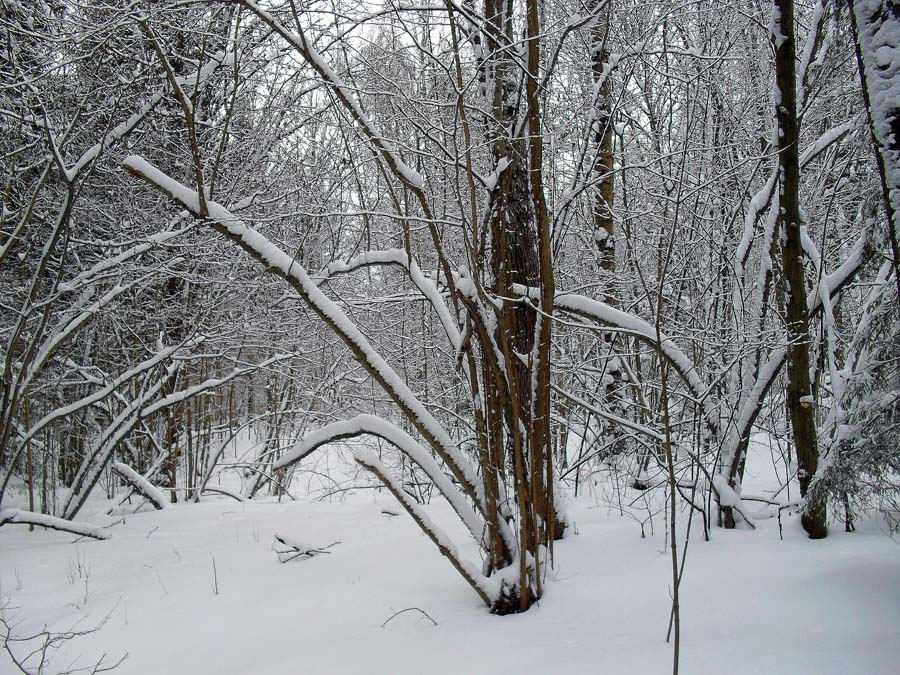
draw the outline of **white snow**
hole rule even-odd
[[[367,493],[344,502],[238,503],[222,498],[127,516],[110,541],[71,543],[72,535],[17,527],[0,527],[0,593],[18,611],[19,632],[68,629],[81,618],[89,625],[112,613],[100,632],[66,644],[53,663],[57,670],[77,659],[83,665],[106,653],[113,660],[128,652],[121,675],[269,674],[417,673],[666,673],[671,669],[671,646],[665,643],[671,569],[660,517],[644,539],[633,520],[587,498],[569,506],[579,534],[556,544],[555,560],[541,605],[520,616],[493,617],[408,517],[385,518],[381,509],[397,509],[394,499]],[[900,659],[900,556],[896,544],[870,524],[853,535],[838,531],[819,543],[806,540],[795,517],[785,515],[783,542],[775,519],[759,521],[757,530],[713,531],[712,542],[703,542],[695,522],[682,587],[682,673],[826,675],[893,672]],[[301,565],[281,565],[271,547],[275,532],[300,542],[343,543]],[[78,609],[85,588],[67,578],[66,568],[79,557],[88,571],[88,602]],[[446,503],[421,508],[443,526],[451,515]],[[380,628],[395,612],[417,606],[435,619],[437,626],[409,611]],[[0,653],[0,672],[13,672]],[[464,529],[444,526],[457,539]],[[474,556],[474,543],[460,552]]]

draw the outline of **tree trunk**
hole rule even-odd
[[[802,525],[812,539],[826,537],[826,506],[824,494],[819,491],[810,494],[809,487],[818,465],[818,453],[812,389],[810,380],[809,327],[807,297],[801,236],[802,217],[799,201],[799,122],[797,117],[793,0],[774,0],[772,21],[772,38],[775,51],[776,85],[775,97],[779,152],[781,221],[783,234],[782,259],[785,284],[785,311],[787,323],[787,405],[797,457],[801,496],[808,498],[802,514]]]
[[[900,30],[900,5],[894,0],[882,0],[873,12],[870,3],[863,3],[858,0],[849,0],[850,15],[863,98],[867,113],[882,187],[882,195],[887,219],[893,258],[894,275],[900,299],[900,246],[897,241],[900,230],[900,100],[896,93],[896,82],[900,75],[900,57],[896,40]]]
[[[596,17],[591,30],[591,61],[593,82],[596,89],[593,110],[593,132],[595,148],[593,171],[596,184],[592,201],[594,237],[596,243],[602,291],[601,301],[613,306],[618,305],[618,292],[615,285],[616,257],[613,214],[612,209],[614,200],[613,147],[613,128],[612,105],[609,83],[611,67],[608,48],[609,22],[611,9],[609,0],[603,17]],[[623,417],[625,413],[617,398],[623,382],[622,368],[615,350],[615,333],[605,332],[603,336],[605,354],[604,377],[604,397],[607,408],[615,415]],[[606,423],[608,435],[612,437],[612,454],[619,454],[624,451],[624,441],[618,428],[611,423]],[[598,0],[595,5],[604,1]]]

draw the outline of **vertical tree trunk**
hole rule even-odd
[[[612,102],[609,84],[610,70],[608,42],[611,1],[596,0],[595,5],[606,4],[605,15],[596,18],[590,32],[592,79],[595,86],[592,129],[595,145],[593,171],[596,184],[592,202],[594,234],[597,249],[603,301],[614,306],[618,304],[618,293],[615,283],[616,265],[615,234],[612,208],[614,201],[613,146],[613,131]],[[607,408],[614,414],[622,417],[624,412],[618,402],[618,393],[621,389],[623,377],[622,369],[615,351],[615,333],[608,332],[603,334],[605,349],[604,397]],[[613,424],[605,423],[613,440],[611,453],[618,454],[624,450],[622,435]]]
[[[595,151],[593,169],[596,188],[592,205],[595,231],[594,235],[598,251],[599,265],[604,286],[604,302],[614,304],[617,299],[613,287],[614,275],[616,271],[614,228],[612,209],[614,198],[613,159],[613,125],[609,83],[609,52],[607,44],[609,28],[609,14],[611,10],[607,7],[605,16],[596,18],[591,30],[591,53],[592,79],[597,90],[595,94],[593,128]],[[597,0],[595,5],[604,1]]]
[[[812,539],[826,537],[826,506],[824,496],[820,491],[809,492],[809,486],[818,466],[818,453],[812,390],[810,379],[809,326],[801,235],[802,217],[799,201],[799,122],[797,117],[793,0],[774,0],[771,31],[775,55],[776,83],[775,97],[781,179],[780,184],[780,202],[782,226],[782,258],[785,286],[785,308],[788,344],[787,359],[787,405],[797,457],[801,495],[807,498],[802,517],[802,525]]]
[[[528,303],[505,300],[499,309],[493,338],[503,358],[503,364],[492,363],[496,356],[488,338],[481,347],[486,390],[484,413],[488,444],[488,467],[496,476],[485,476],[486,493],[493,493],[507,466],[511,467],[515,497],[519,513],[519,588],[498,603],[496,612],[525,611],[540,595],[541,551],[563,535],[564,525],[557,513],[553,490],[552,439],[550,425],[550,366],[551,324],[547,317],[552,311],[554,290],[550,244],[550,222],[543,191],[541,124],[537,85],[540,67],[538,6],[530,0],[526,6],[527,74],[525,81],[525,120],[521,118],[519,79],[509,48],[513,41],[512,3],[508,0],[486,0],[483,40],[479,45],[481,89],[493,113],[485,122],[497,178],[489,200],[491,291],[500,298],[513,298],[515,284],[540,288],[540,314]],[[527,124],[528,137],[520,133],[523,123]],[[506,381],[490,381],[499,376]]]
[[[900,298],[900,246],[897,241],[900,230],[900,98],[897,94],[897,83],[900,78],[900,55],[896,41],[900,31],[900,5],[894,0],[882,0],[878,3],[849,0],[850,15],[863,98],[867,113],[882,187],[882,196],[887,216],[897,291]]]

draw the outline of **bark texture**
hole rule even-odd
[[[814,495],[808,490],[818,466],[818,453],[813,390],[810,382],[809,321],[801,233],[803,222],[799,199],[800,176],[799,155],[799,122],[797,112],[793,0],[775,0],[772,21],[772,38],[775,51],[776,85],[776,115],[778,127],[779,165],[781,174],[780,197],[782,236],[782,260],[785,288],[785,312],[787,324],[787,385],[786,400],[797,459],[801,495],[808,498],[802,517],[802,525],[811,538],[824,538],[826,534],[826,507],[824,496],[818,490]]]

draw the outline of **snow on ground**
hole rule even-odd
[[[111,527],[112,540],[72,542],[74,536],[13,526],[0,528],[0,593],[17,617],[16,633],[68,629],[81,618],[84,628],[110,615],[100,632],[68,642],[48,672],[58,672],[78,657],[80,665],[129,653],[117,672],[141,674],[357,673],[669,673],[672,653],[664,638],[669,612],[670,563],[661,514],[654,516],[653,534],[642,539],[636,523],[588,497],[571,505],[577,534],[558,544],[556,567],[540,606],[520,616],[491,617],[476,596],[404,513],[394,518],[381,510],[400,511],[394,501],[369,489],[340,502],[314,501],[240,503],[223,498],[130,515]],[[782,542],[775,519],[761,521],[756,532],[712,530],[713,540],[705,543],[695,521],[682,588],[682,673],[890,673],[900,662],[900,546],[870,522],[852,535],[834,527],[830,538],[815,543],[804,538],[797,518],[786,518]],[[273,548],[275,532],[314,548],[341,541],[327,553],[280,564]],[[428,512],[463,544],[465,533],[446,504],[434,502]],[[401,614],[382,627],[396,610],[420,607],[439,624],[435,626],[416,611]],[[0,654],[0,674],[16,672]]]

